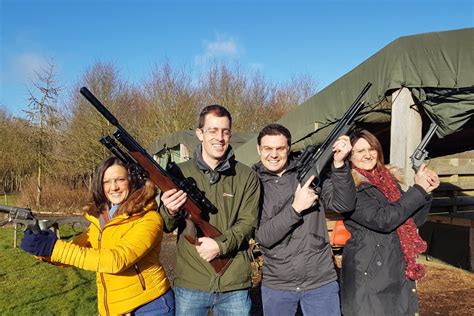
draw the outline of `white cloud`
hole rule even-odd
[[[35,77],[35,72],[39,72],[48,65],[48,60],[42,56],[35,53],[23,53],[12,58],[12,72],[16,78],[21,81],[27,82],[33,80]]]
[[[237,56],[238,54],[237,50],[237,46],[234,40],[227,40],[223,41],[217,41],[208,43],[206,47],[206,56],[214,57],[223,56]]]
[[[7,59],[2,61],[0,76],[0,83],[5,84],[26,84],[30,82],[35,78],[35,72],[41,72],[42,69],[48,65],[48,59],[38,54],[34,53],[23,53],[21,54],[15,55]]]
[[[214,41],[204,41],[204,50],[203,54],[197,55],[195,59],[196,64],[200,65],[204,65],[211,61],[215,60],[238,59],[240,54],[241,50],[238,46],[236,40],[232,38],[222,38],[220,36]]]

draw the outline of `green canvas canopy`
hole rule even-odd
[[[309,144],[321,144],[339,119],[353,102],[367,82],[374,84],[363,99],[366,105],[357,120],[366,123],[390,123],[391,101],[391,93],[406,86],[432,119],[441,125],[437,132],[439,137],[444,137],[462,129],[473,118],[474,112],[474,28],[428,33],[398,38],[389,44],[352,70],[300,105],[276,122],[288,128],[292,134],[292,150],[300,150]],[[255,137],[235,150],[237,159],[249,165],[258,161]]]
[[[199,144],[199,141],[196,135],[195,130],[190,129],[184,130],[164,136],[159,139],[153,144],[149,148],[148,152],[154,155],[159,155],[163,153],[167,150],[175,151],[179,151],[179,145],[182,144],[186,146],[189,151],[190,156],[192,157],[197,144]],[[254,134],[246,133],[233,133],[230,143],[234,150],[240,146],[245,143],[254,136]]]

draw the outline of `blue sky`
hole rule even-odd
[[[349,71],[392,41],[402,36],[470,27],[474,27],[474,1],[454,0],[398,0],[328,0],[324,1],[282,0],[187,1],[133,0],[0,0],[0,107],[4,107],[13,115],[22,116],[22,110],[27,108],[28,89],[31,85],[32,74],[48,61],[52,61],[58,66],[57,79],[65,94],[79,81],[85,70],[97,62],[112,62],[120,71],[122,77],[130,82],[139,82],[147,78],[153,65],[167,61],[178,67],[185,66],[197,73],[207,67],[211,60],[217,59],[238,62],[242,68],[249,70],[258,69],[274,82],[289,80],[293,76],[307,74],[316,80],[318,90],[323,88]]]

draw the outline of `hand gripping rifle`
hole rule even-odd
[[[136,140],[122,127],[118,121],[98,99],[84,86],[80,92],[102,115],[107,121],[117,128],[113,135],[125,149],[123,151],[109,135],[102,137],[100,141],[116,156],[128,166],[134,166],[136,172],[142,179],[148,178],[163,192],[172,189],[182,190],[187,193],[187,199],[183,207],[186,221],[186,228],[185,237],[191,244],[198,245],[199,243],[196,238],[196,230],[190,226],[194,226],[201,231],[203,236],[211,238],[215,238],[223,234],[219,230],[208,222],[203,217],[203,212],[216,212],[217,210],[198,188],[193,180],[184,178],[180,173],[179,169],[173,162],[166,171],[158,164]],[[218,274],[222,275],[232,260],[231,258],[220,258],[218,257],[209,262]]]
[[[323,170],[332,157],[333,153],[332,148],[333,143],[341,136],[347,134],[352,127],[355,118],[362,108],[364,103],[360,101],[372,84],[368,82],[359,95],[342,117],[321,146],[311,145],[307,146],[297,159],[296,164],[298,171],[297,180],[303,185],[313,174],[315,177],[310,186],[314,189],[319,187]]]
[[[424,162],[428,156],[428,152],[425,148],[435,133],[439,126],[434,122],[432,122],[428,131],[423,138],[420,143],[416,148],[414,152],[410,157],[410,158],[412,165],[412,169],[417,173],[421,166]]]

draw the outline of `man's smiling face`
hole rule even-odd
[[[231,127],[229,118],[225,116],[221,117],[216,116],[212,112],[206,115],[204,126],[201,128],[196,129],[196,134],[202,144],[202,155],[203,159],[210,167],[214,169],[220,161],[224,157],[229,146],[229,142],[231,137]]]
[[[281,176],[287,167],[288,163],[288,157],[290,149],[288,145],[288,141],[286,137],[280,134],[278,135],[267,135],[261,138],[260,145],[256,147],[260,156],[260,160],[267,170],[271,172]]]

